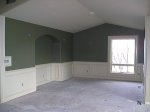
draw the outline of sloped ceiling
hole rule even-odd
[[[41,25],[61,30],[74,33],[92,27],[105,23],[110,23],[123,26],[140,29],[144,29],[144,16],[148,15],[149,7],[149,0],[27,0],[27,2],[25,2],[19,5],[18,6],[4,12],[2,14],[8,17],[24,21]]]
[[[81,3],[88,8],[93,11],[96,12],[96,15],[104,20],[105,20],[105,22],[114,24],[123,26],[135,28],[140,29],[144,29],[145,20],[145,16],[148,15],[150,7],[149,2],[150,4],[150,1],[148,0],[79,0],[80,2]]]

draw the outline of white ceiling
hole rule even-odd
[[[105,22],[123,26],[125,26],[133,28],[144,29],[144,16],[148,15],[149,7],[149,0],[30,0],[26,2],[2,14],[8,17],[24,21],[41,25],[57,29],[74,33],[92,27],[105,23]],[[94,14],[90,14],[90,12],[94,12]]]

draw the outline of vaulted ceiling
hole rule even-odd
[[[24,2],[15,7],[11,8],[11,10],[7,10],[2,13],[4,15],[8,17],[24,21],[41,25],[61,30],[74,33],[92,27],[105,23],[109,23],[128,27],[140,29],[144,29],[144,20],[145,16],[149,14],[150,8],[150,1],[148,0],[26,0],[26,2]]]

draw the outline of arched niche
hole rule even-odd
[[[50,35],[45,35],[38,37],[35,41],[35,65],[37,65],[49,63],[60,63],[61,61],[61,44],[60,40],[55,37],[54,37]]]

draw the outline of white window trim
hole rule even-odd
[[[108,65],[109,63],[108,68],[108,73],[110,74],[114,74],[119,75],[119,74],[123,75],[126,74],[130,74],[128,73],[112,73],[111,70],[111,64],[112,66],[111,61],[111,56],[112,58],[111,54],[112,56],[111,51],[111,43],[112,45],[111,40],[114,39],[135,39],[135,58],[134,71],[134,75],[138,74],[137,73],[137,61],[138,57],[137,54],[138,40],[138,36],[136,35],[125,35],[121,36],[108,36]],[[126,65],[124,64],[119,64],[122,65]],[[127,65],[129,65],[128,63]],[[131,65],[133,65],[132,63]],[[131,75],[133,75],[132,73]]]

